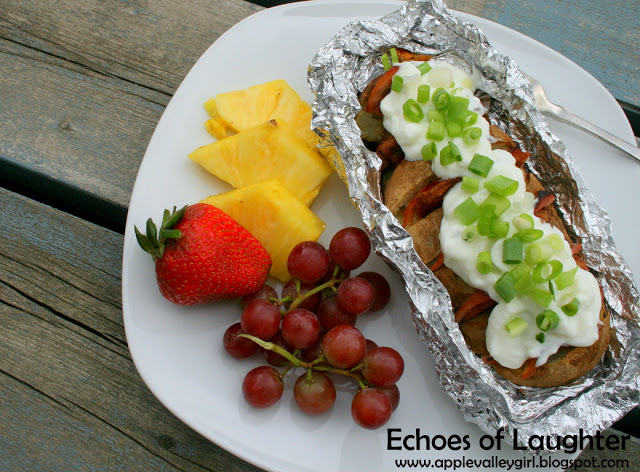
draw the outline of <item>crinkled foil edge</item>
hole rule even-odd
[[[576,434],[581,428],[588,435],[604,430],[639,403],[640,299],[630,271],[614,246],[608,216],[598,207],[562,143],[550,131],[546,121],[536,107],[530,85],[514,61],[494,50],[478,28],[457,18],[441,1],[412,0],[397,11],[377,21],[355,22],[345,27],[317,53],[309,67],[308,82],[316,96],[312,126],[320,136],[326,155],[348,186],[350,196],[358,208],[376,251],[403,277],[410,300],[415,327],[432,354],[442,387],[458,406],[466,419],[490,433],[504,427],[509,439],[515,429],[525,445],[532,435]],[[558,198],[557,202],[564,220],[582,242],[586,261],[599,280],[612,315],[613,339],[604,358],[592,372],[570,385],[558,388],[522,388],[504,380],[469,350],[454,319],[448,293],[415,253],[412,239],[382,202],[380,184],[380,159],[364,146],[355,118],[360,108],[357,95],[370,80],[381,73],[380,54],[394,46],[424,53],[438,53],[451,50],[479,69],[484,77],[481,89],[492,97],[489,119],[502,128],[531,153],[529,168]]]

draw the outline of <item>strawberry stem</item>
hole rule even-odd
[[[181,231],[172,228],[178,223],[185,213],[187,205],[179,210],[174,207],[172,213],[168,210],[164,210],[162,222],[161,226],[159,230],[151,218],[146,221],[146,235],[141,232],[134,226],[135,235],[138,243],[143,250],[151,255],[155,261],[161,258],[164,254],[165,242],[169,239],[177,239],[181,237]]]

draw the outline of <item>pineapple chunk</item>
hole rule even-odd
[[[206,102],[204,106],[211,119],[205,123],[206,130],[219,140],[236,133],[247,130],[267,121],[274,119],[288,123],[296,134],[306,141],[313,150],[317,146],[318,138],[311,129],[310,125],[312,114],[310,106],[302,100],[294,89],[284,80],[275,80],[241,90],[220,94]]]
[[[271,275],[283,282],[288,281],[291,277],[287,269],[287,261],[290,251],[301,241],[316,241],[325,227],[325,223],[321,220],[308,208],[298,200],[276,179],[264,182],[206,198],[201,202],[217,207],[229,215],[256,237],[261,242],[272,258]]]
[[[200,147],[188,156],[193,160],[200,164],[208,171],[237,188],[243,187],[271,179],[277,179],[298,199],[308,206],[310,205],[331,173],[331,168],[319,154],[310,149],[302,139],[294,134],[287,125],[272,120],[219,141]]]

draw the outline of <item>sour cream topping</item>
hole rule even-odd
[[[555,249],[550,259],[561,262],[563,274],[577,267],[569,245],[560,231],[533,215],[535,197],[525,189],[524,176],[511,153],[501,150],[492,150],[488,122],[483,116],[485,112],[480,101],[474,94],[481,78],[478,70],[468,72],[443,60],[432,59],[428,62],[432,69],[422,75],[418,62],[401,62],[395,75],[404,78],[400,91],[391,91],[381,102],[384,126],[395,138],[403,150],[407,160],[413,161],[423,159],[422,148],[435,142],[438,154],[431,160],[433,172],[440,178],[469,177],[480,180],[477,191],[471,192],[459,182],[445,195],[440,235],[440,242],[446,265],[472,287],[485,291],[497,304],[490,316],[486,333],[486,342],[489,353],[500,364],[509,368],[518,368],[528,359],[537,357],[536,366],[542,365],[562,346],[589,346],[598,340],[600,319],[601,301],[599,285],[591,273],[578,267],[572,283],[561,288],[552,280],[535,283],[535,289],[550,292],[551,301],[545,306],[541,305],[529,294],[518,294],[507,302],[495,289],[496,282],[505,274],[513,270],[516,265],[503,262],[504,241],[519,231],[513,220],[524,214],[529,215],[536,230],[541,230],[543,235],[538,241],[523,242],[523,254],[529,245],[547,241],[551,237],[563,241]],[[430,124],[429,111],[437,109],[432,100],[420,104],[424,117],[418,122],[409,121],[402,108],[409,99],[416,100],[420,85],[428,85],[432,96],[438,87],[445,90],[451,95],[469,99],[468,110],[478,115],[472,126],[481,130],[481,138],[472,144],[460,137],[445,136],[439,141],[426,138]],[[474,224],[464,224],[454,211],[470,197],[479,207],[491,193],[483,184],[498,176],[503,176],[517,182],[517,191],[508,197],[510,205],[498,218],[510,224],[505,237],[490,237],[483,234],[469,239],[469,230],[474,228]],[[488,157],[494,162],[487,176],[480,176],[468,168],[476,153]],[[558,317],[558,325],[543,332],[535,320],[546,310],[552,310]],[[442,151],[451,142],[458,148],[462,159],[449,163],[441,162]],[[492,269],[487,273],[480,273],[477,267],[478,255],[484,252],[491,254]],[[562,308],[578,299],[579,307],[576,314],[567,314]],[[510,331],[507,326],[517,317],[525,323],[519,322],[519,329]],[[537,265],[529,262],[527,266],[530,271]]]

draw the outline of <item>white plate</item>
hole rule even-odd
[[[338,399],[330,414],[312,418],[298,412],[290,390],[296,375],[288,375],[286,392],[278,404],[261,412],[247,406],[241,396],[241,382],[246,372],[262,362],[258,359],[235,361],[224,353],[221,340],[226,327],[239,319],[240,309],[232,302],[183,309],[164,300],[157,290],[152,262],[135,241],[133,225],[143,226],[148,217],[160,219],[163,209],[196,202],[207,196],[231,189],[185,157],[195,148],[212,141],[201,125],[207,118],[201,104],[216,94],[284,77],[307,101],[313,99],[306,86],[306,67],[317,50],[343,26],[356,19],[375,19],[399,7],[399,2],[316,2],[291,4],[263,11],[235,25],[210,47],[191,70],[166,109],[149,144],[133,190],[126,229],[123,266],[123,311],[128,342],[137,370],[157,398],[182,421],[207,438],[249,462],[272,471],[396,471],[395,459],[491,458],[494,454],[507,459],[522,459],[524,454],[509,447],[484,451],[477,444],[483,433],[475,425],[465,422],[456,406],[440,388],[428,349],[420,343],[411,322],[407,298],[399,279],[374,255],[362,269],[382,271],[392,282],[393,299],[386,311],[358,321],[367,337],[400,350],[407,367],[399,385],[403,399],[386,427],[401,429],[403,435],[414,434],[417,428],[426,435],[468,435],[472,448],[466,451],[406,451],[387,450],[387,428],[369,432],[354,425],[350,417],[351,388],[346,384],[339,386]],[[623,113],[609,93],[581,68],[536,41],[494,23],[467,15],[460,15],[481,27],[497,49],[512,56],[549,88],[550,96],[606,129],[631,141],[633,136]],[[639,224],[624,216],[631,206],[620,202],[639,204],[640,167],[598,141],[564,126],[553,125],[582,169],[598,200],[611,214],[619,247],[636,273],[640,270],[640,258],[632,237]],[[338,228],[362,224],[341,183],[333,176],[312,207],[328,226],[320,241],[326,245]],[[554,456],[566,460],[565,453]]]

